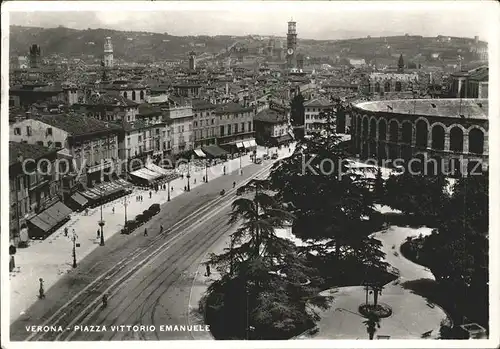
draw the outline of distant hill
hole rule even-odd
[[[260,40],[255,36],[238,37],[234,36],[175,36],[164,33],[134,32],[120,31],[108,29],[95,29],[79,30],[63,27],[49,28],[10,26],[10,56],[26,55],[31,44],[39,44],[43,55],[58,54],[68,57],[80,57],[84,55],[93,55],[97,58],[101,57],[105,37],[110,36],[113,43],[115,57],[124,59],[128,61],[140,61],[144,59],[157,61],[172,58],[186,58],[188,51],[215,53],[232,46],[235,42],[243,43],[249,47],[263,47],[267,45],[267,40]],[[368,61],[379,58],[390,58],[403,53],[404,57],[410,59],[421,54],[430,57],[432,53],[441,52],[448,57],[456,57],[459,53],[467,60],[475,59],[468,49],[474,45],[474,40],[470,38],[454,38],[445,41],[442,37],[428,37],[404,35],[403,36],[367,37],[355,39],[335,40],[322,40],[298,39],[298,51],[312,57],[328,56],[333,57],[338,56],[342,57],[363,58]],[[285,47],[286,43],[285,37],[280,39]]]

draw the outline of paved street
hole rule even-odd
[[[59,340],[70,339],[74,340],[161,339],[192,339],[190,332],[146,332],[128,336],[127,332],[81,333],[72,331],[40,333],[36,334],[27,332],[25,326],[46,324],[65,328],[86,323],[91,324],[122,325],[147,324],[188,325],[188,302],[194,274],[211,246],[231,230],[227,223],[231,200],[234,195],[231,182],[235,181],[239,184],[256,175],[266,174],[271,165],[271,161],[266,161],[261,165],[247,165],[242,176],[236,171],[227,175],[211,179],[209,185],[200,185],[163,206],[161,213],[129,236],[120,235],[108,236],[106,246],[97,248],[81,261],[77,269],[65,275],[46,291],[46,298],[35,302],[11,327],[11,340]],[[100,310],[102,293],[110,295],[108,308]],[[159,235],[159,224],[164,225],[165,231]],[[33,295],[37,292],[36,278],[33,283]],[[227,190],[224,198],[219,195],[220,189]],[[148,228],[148,236],[143,236],[144,228]]]

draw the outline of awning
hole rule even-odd
[[[169,174],[169,171],[168,171],[157,165],[153,163],[150,163],[146,165],[146,169],[147,169],[154,172],[159,174],[162,176],[164,176]]]
[[[243,143],[244,148],[250,148],[251,147],[249,142],[246,141],[244,142]]]
[[[82,207],[84,207],[88,202],[88,200],[79,193],[77,192],[71,196],[72,200],[76,203]]]
[[[61,202],[56,203],[36,216],[29,220],[31,223],[41,229],[42,231],[46,232],[48,231],[68,217],[73,211],[70,209]]]
[[[162,176],[162,175],[153,171],[149,170],[145,168],[142,168],[138,170],[131,173],[129,174],[131,175],[139,178],[144,179],[148,181],[152,181]]]
[[[288,134],[283,135],[278,137],[276,137],[276,142],[279,144],[287,142],[292,140],[292,137]]]
[[[255,140],[253,139],[249,141],[250,147],[256,147],[257,145]]]
[[[194,153],[199,157],[206,157],[206,156],[201,149],[194,149]]]
[[[209,145],[211,146],[204,147],[202,148],[203,152],[209,156],[214,157],[221,157],[227,155],[227,152],[223,149],[219,147],[216,145]]]
[[[244,147],[243,142],[240,142],[236,143],[237,148],[243,148]]]

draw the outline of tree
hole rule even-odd
[[[291,211],[294,215],[293,232],[300,239],[314,243],[314,248],[329,266],[324,269],[332,271],[332,262],[337,268],[341,262],[365,274],[373,268],[385,268],[379,241],[368,237],[374,230],[374,225],[371,219],[375,214],[373,207],[373,196],[367,186],[367,181],[361,174],[353,173],[347,163],[348,152],[340,146],[340,138],[335,132],[332,113],[328,111],[323,132],[299,143],[294,154],[275,165],[271,172],[271,184],[281,202],[291,202],[293,207]],[[347,268],[338,268],[337,275],[341,275]]]
[[[304,133],[303,129],[305,125],[305,113],[304,100],[305,100],[303,95],[299,93],[299,94],[293,97],[290,104],[291,109],[290,113],[290,118],[292,126],[296,128],[302,129],[302,132],[295,132],[297,138],[299,139],[303,138]]]
[[[379,167],[377,171],[377,172],[374,185],[374,193],[376,200],[381,200],[384,198],[385,194],[385,185],[384,181],[380,167]]]
[[[308,266],[304,258],[290,241],[276,236],[275,229],[283,226],[294,218],[269,192],[267,181],[254,180],[238,191],[242,195],[254,193],[253,198],[241,197],[233,201],[230,223],[239,225],[235,232],[231,235],[230,248],[220,255],[210,255],[210,263],[216,266],[222,277],[213,283],[208,289],[206,297],[203,301],[207,323],[211,325],[212,331],[217,338],[236,339],[285,339],[305,330],[319,319],[314,307],[325,308],[329,297],[320,296],[317,286],[320,281],[314,269]]]

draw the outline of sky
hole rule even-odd
[[[63,26],[77,29],[98,28],[106,28],[120,30],[158,32],[181,36],[194,35],[270,35],[285,36],[288,22],[292,17],[297,23],[298,38],[324,40],[371,36],[400,35],[407,33],[413,35],[434,36],[441,35],[471,37],[477,35],[483,40],[488,41],[491,31],[493,8],[498,10],[495,2],[483,1],[468,2],[464,1],[446,2],[442,1],[428,2],[336,2],[296,1],[270,2],[264,1],[190,2],[176,3],[145,2],[141,3],[127,2],[102,3],[98,2],[70,2],[52,3],[52,7],[46,2],[37,3],[30,6],[16,7],[22,12],[10,12],[10,24],[16,25],[50,27]],[[26,8],[34,11],[26,13]],[[74,11],[75,7],[82,11]]]

